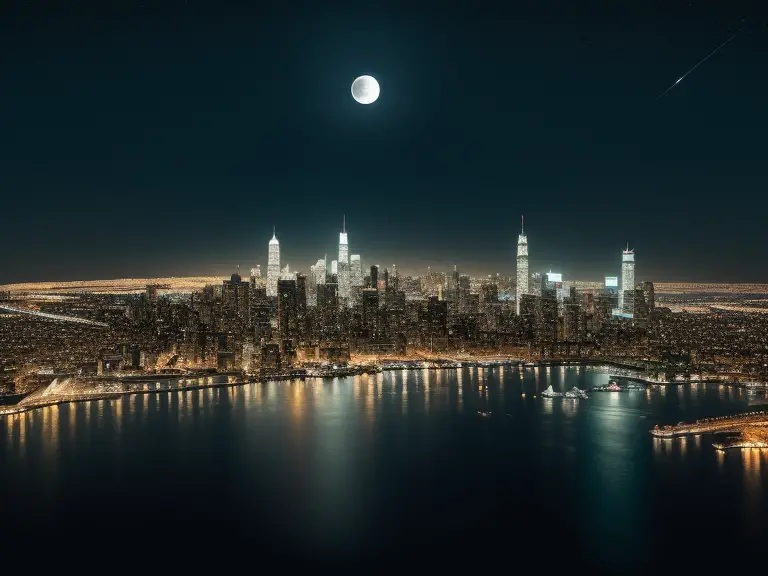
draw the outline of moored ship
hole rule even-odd
[[[588,397],[585,391],[581,390],[574,386],[573,388],[565,393],[565,397],[569,399],[587,399]]]
[[[544,397],[549,398],[562,397],[563,395],[562,393],[556,392],[553,389],[552,385],[549,385],[546,390],[541,393],[541,396]]]

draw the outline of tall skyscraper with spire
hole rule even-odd
[[[634,312],[635,264],[635,260],[634,249],[630,250],[627,243],[627,249],[623,251],[622,256],[621,284],[619,294],[619,299],[618,308],[622,314],[632,316]]]
[[[348,240],[346,230],[346,223],[344,215],[343,226],[343,230],[339,236],[338,273],[338,291],[339,297],[346,298],[350,298],[350,272],[349,251]]]
[[[524,217],[521,215],[521,232],[518,237],[517,252],[517,275],[516,298],[516,304],[517,314],[520,315],[520,304],[522,299],[522,295],[529,294],[529,280],[528,247],[527,238],[524,232]]]
[[[277,297],[277,285],[280,274],[280,252],[279,241],[277,240],[274,228],[273,229],[273,237],[269,243],[266,290],[267,296],[273,297]]]

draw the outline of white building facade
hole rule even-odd
[[[266,291],[268,297],[277,297],[277,285],[280,274],[280,251],[279,242],[273,229],[273,237],[269,243]]]
[[[520,315],[520,306],[522,295],[529,294],[529,274],[528,251],[528,246],[527,237],[521,224],[521,232],[518,237],[517,254],[517,269],[516,273],[517,277],[516,294],[516,304],[517,314]]]

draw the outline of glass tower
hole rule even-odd
[[[273,230],[273,238],[270,240],[269,245],[267,273],[267,281],[266,290],[267,296],[273,297],[277,297],[277,285],[280,274],[280,253],[279,242],[276,237],[274,229]]]
[[[521,216],[521,232],[518,238],[517,253],[517,275],[516,298],[516,304],[517,314],[520,315],[520,304],[522,299],[522,295],[529,294],[528,250],[527,238],[524,232],[524,221]]]
[[[345,298],[349,298],[350,294],[350,273],[349,250],[345,222],[344,218],[343,230],[339,236],[338,275],[338,291],[339,297]]]
[[[630,250],[627,245],[627,249],[623,251],[622,256],[621,283],[619,294],[619,302],[618,307],[622,314],[632,315],[634,307],[633,297],[635,285],[634,275],[635,269],[635,260],[634,249]],[[631,292],[630,296],[626,296],[628,291]]]
[[[363,281],[361,261],[360,255],[354,254],[350,256],[350,286],[353,287],[359,286],[363,286]]]

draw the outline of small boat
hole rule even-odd
[[[588,397],[585,391],[581,390],[574,386],[571,390],[565,393],[565,397],[571,399],[587,399]]]
[[[556,392],[553,390],[552,385],[549,385],[546,390],[541,393],[541,396],[547,398],[562,397],[563,395],[562,393]]]

